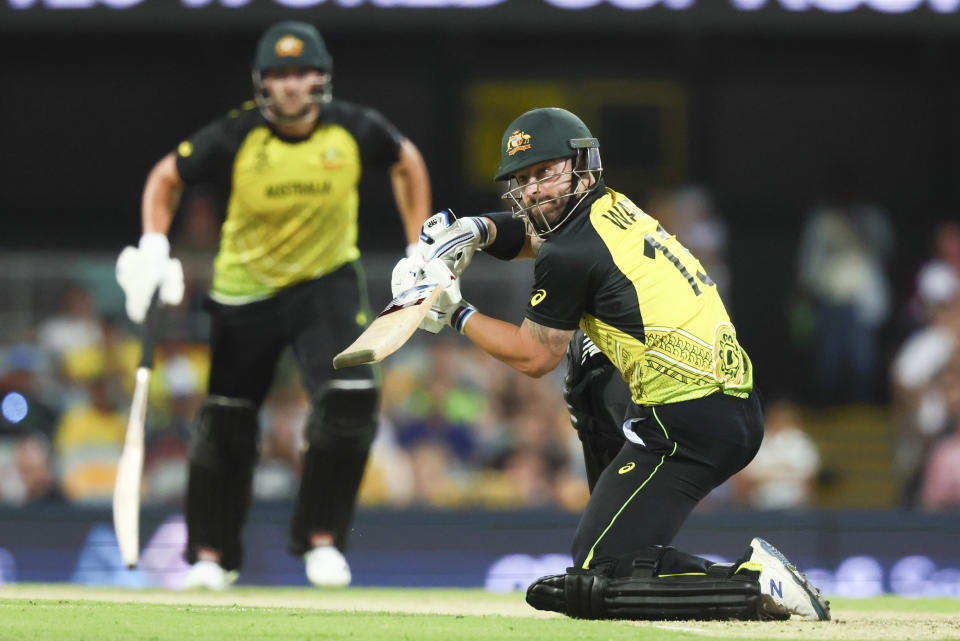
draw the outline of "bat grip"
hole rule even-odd
[[[158,293],[155,293],[152,299],[142,326],[141,341],[141,358],[139,367],[153,370],[154,365],[154,352],[158,322],[159,308],[160,306]]]

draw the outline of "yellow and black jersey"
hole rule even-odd
[[[525,314],[532,321],[551,328],[570,330],[580,327],[619,370],[630,387],[633,401],[639,405],[658,405],[704,397],[719,390],[741,397],[747,396],[753,387],[752,365],[744,350],[739,346],[734,328],[714,285],[698,260],[652,218],[624,196],[601,185],[588,202],[581,203],[579,214],[545,238],[535,261],[534,291]]]
[[[325,106],[317,126],[309,136],[301,139],[286,138],[275,131],[251,102],[204,127],[179,145],[176,154],[178,172],[186,184],[215,184],[229,194],[219,251],[215,260],[211,297],[224,304],[241,304],[270,297],[287,286],[328,274],[360,255],[357,247],[358,185],[364,167],[387,169],[399,159],[402,136],[382,115],[372,109],[336,100]]]

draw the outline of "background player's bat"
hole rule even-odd
[[[135,386],[123,448],[118,464],[113,499],[113,515],[114,527],[123,562],[129,568],[135,567],[139,556],[139,524],[141,483],[144,454],[144,436],[149,384],[154,363],[155,317],[158,304],[155,296],[144,322],[141,344],[142,352],[140,364],[136,372]]]
[[[381,361],[402,346],[413,334],[442,292],[442,288],[437,284],[430,283],[415,286],[402,292],[390,302],[371,324],[353,343],[334,358],[333,364],[335,369]]]

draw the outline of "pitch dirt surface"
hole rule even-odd
[[[52,584],[0,584],[0,601],[19,600],[58,603],[93,601],[117,603],[140,603],[232,608],[283,608],[350,613],[394,613],[516,618],[564,619],[560,615],[536,611],[526,605],[520,593],[502,595],[467,589],[393,589],[359,588],[323,591],[307,588],[266,588],[240,587],[218,593],[193,591],[135,590]],[[881,597],[867,600],[835,599],[832,604],[833,620],[825,623],[794,620],[779,623],[711,622],[629,622],[623,625],[637,626],[637,638],[648,638],[647,631],[669,639],[726,638],[737,639],[868,640],[960,640],[960,599],[906,599],[894,597]]]

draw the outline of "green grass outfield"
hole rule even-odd
[[[37,641],[89,640],[93,641],[174,640],[321,640],[422,641],[567,640],[640,641],[724,638],[753,640],[766,639],[891,639],[960,639],[960,599],[904,599],[889,596],[866,600],[832,599],[834,621],[825,623],[794,620],[778,623],[576,621],[527,607],[521,594],[495,595],[480,590],[388,589],[355,588],[325,591],[307,588],[237,588],[221,593],[155,590],[128,590],[67,585],[15,584],[0,586],[0,640]]]

